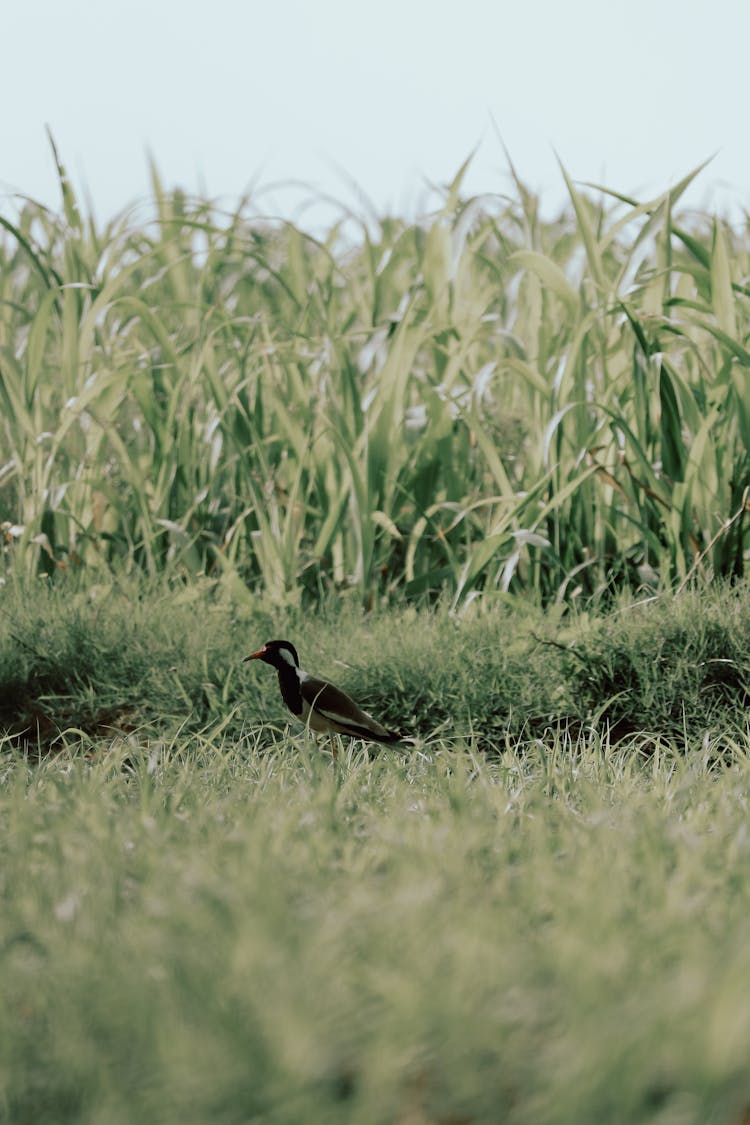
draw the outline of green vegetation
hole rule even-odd
[[[270,747],[289,718],[280,700],[276,678],[268,669],[241,665],[242,657],[272,636],[288,636],[296,642],[305,666],[332,679],[419,745],[437,744],[450,750],[465,742],[496,757],[510,740],[546,739],[555,731],[580,732],[593,727],[646,742],[696,746],[722,732],[744,733],[750,690],[750,598],[746,584],[633,603],[624,600],[608,614],[540,611],[516,603],[490,609],[475,604],[459,620],[438,609],[405,608],[368,614],[349,608],[311,615],[294,608],[271,614],[261,606],[233,603],[218,580],[177,587],[130,583],[96,587],[78,592],[38,580],[34,589],[5,587],[0,598],[0,719],[16,747],[42,757],[72,736],[96,741],[115,729],[155,739],[219,730],[228,738],[240,739],[252,728]]]
[[[724,766],[715,772],[699,752],[687,759],[664,751],[646,761],[592,731],[572,744],[561,736],[524,746],[512,742],[496,762],[441,748],[369,760],[353,749],[338,775],[300,740],[279,738],[272,752],[260,753],[255,737],[194,736],[135,743],[126,739],[92,764],[71,749],[39,767],[6,766],[0,800],[3,839],[0,1046],[0,1120],[19,1123],[176,1123],[491,1122],[598,1125],[604,1122],[738,1123],[750,1104],[748,978],[750,742],[723,740]]]
[[[664,598],[645,606],[622,602],[608,615],[564,614],[474,605],[458,620],[439,610],[339,611],[313,617],[291,608],[273,617],[277,631],[295,636],[309,666],[334,678],[414,733],[413,743],[369,755],[359,744],[346,744],[339,767],[287,724],[274,676],[238,661],[270,632],[268,613],[231,604],[219,579],[181,588],[126,585],[77,592],[36,579],[36,588],[4,589],[0,684],[7,734],[0,763],[0,818],[4,855],[0,892],[0,1120],[16,1123],[245,1122],[473,1123],[741,1122],[750,1105],[747,949],[750,902],[750,739],[745,718],[750,607],[746,586]]]
[[[80,567],[95,580],[108,570],[194,575],[205,571],[259,590],[277,606],[348,592],[363,605],[448,594],[457,608],[481,591],[486,598],[511,590],[548,602],[646,583],[664,588],[698,571],[709,578],[741,575],[748,543],[747,498],[750,450],[750,251],[746,234],[707,216],[679,216],[679,200],[695,172],[658,199],[643,202],[581,190],[567,179],[571,210],[550,223],[539,218],[538,201],[516,178],[516,197],[462,198],[460,172],[437,211],[421,222],[345,216],[317,241],[293,225],[256,218],[248,202],[227,215],[206,201],[164,191],[154,170],[155,217],[145,222],[127,214],[101,229],[83,216],[58,160],[64,198],[59,217],[29,202],[14,223],[4,219],[0,252],[0,521],[5,523],[7,571],[20,574]]]
[[[102,230],[82,214],[58,159],[64,203],[60,216],[27,202],[16,220],[0,219],[0,904],[0,1124],[345,1125],[741,1124],[750,1120],[748,922],[750,915],[750,596],[746,574],[750,467],[750,260],[747,234],[709,216],[678,214],[686,181],[647,204],[568,183],[571,211],[547,222],[517,176],[514,198],[463,198],[460,172],[435,213],[419,222],[346,215],[321,238],[258,216],[247,201],[230,214],[154,183],[154,216],[123,215]],[[240,659],[272,635],[293,638],[306,666],[333,679],[409,739],[395,750],[344,744],[337,765],[287,722],[274,675]]]

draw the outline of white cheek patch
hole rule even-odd
[[[297,667],[293,657],[289,650],[285,648],[279,648],[279,653],[283,659],[290,667],[295,668]]]

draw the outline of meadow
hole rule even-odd
[[[134,762],[132,749],[114,748],[93,763],[72,752],[35,767],[5,767],[0,808],[4,841],[0,1116],[7,1122],[415,1122],[743,1122],[750,1103],[747,967],[750,867],[747,821],[750,772],[747,736],[725,749],[722,769],[666,752],[647,761],[592,731],[576,741],[510,747],[495,762],[462,746],[372,761],[355,749],[336,776],[325,759],[289,737],[262,754],[252,734],[241,740],[202,736],[154,743]]]
[[[511,194],[464,198],[462,172],[420,221],[345,210],[324,235],[262,215],[249,199],[231,211],[162,187],[154,167],[152,203],[100,226],[80,208],[57,153],[63,204],[57,215],[28,200],[0,221],[0,698],[0,1123],[281,1123],[745,1125],[750,1118],[750,833],[750,593],[747,580],[750,419],[747,230],[708,214],[680,212],[680,199],[697,172],[646,203],[567,181],[571,206],[551,221],[511,167]],[[273,673],[241,658],[274,635],[293,639],[307,667],[336,681],[406,739],[378,752],[344,742],[338,763],[288,722]]]

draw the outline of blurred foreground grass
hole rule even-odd
[[[750,740],[724,740],[724,766],[713,770],[706,755],[657,753],[647,760],[592,733],[572,745],[561,739],[510,749],[493,762],[441,747],[373,760],[352,752],[338,773],[300,741],[283,738],[261,755],[254,739],[188,738],[117,748],[93,763],[67,753],[36,768],[7,760],[0,790],[4,853],[0,926],[0,1120],[11,1122],[171,1123],[496,1122],[523,1123],[738,1122],[749,1105]]]

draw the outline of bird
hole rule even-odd
[[[337,760],[333,735],[338,734],[373,742],[391,744],[401,741],[401,736],[397,731],[389,730],[361,708],[349,695],[328,681],[314,677],[301,668],[297,651],[292,642],[277,639],[266,642],[259,650],[243,658],[243,662],[259,659],[276,669],[283,701],[294,716],[314,732],[330,735],[332,757]]]

